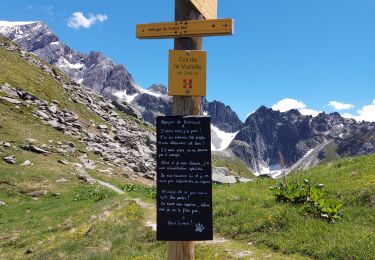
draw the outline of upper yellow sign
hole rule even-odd
[[[176,50],[170,50],[169,55],[169,68],[168,91],[168,95],[173,96],[206,96],[206,61],[207,55],[205,51],[198,51]]]
[[[217,17],[217,13],[218,5],[217,0],[190,0],[193,4],[204,17],[204,18],[209,19],[216,19]]]
[[[141,24],[136,25],[136,37],[142,39],[165,38],[193,37],[213,36],[228,35],[233,35],[234,29],[234,23],[232,19],[214,19],[210,20],[193,20],[161,23]]]

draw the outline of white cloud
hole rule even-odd
[[[349,113],[345,113],[341,115],[343,116],[341,117],[348,118],[355,119],[355,116]]]
[[[307,108],[307,106],[301,101],[294,99],[288,98],[286,98],[281,100],[272,106],[272,109],[276,111],[284,112],[294,109],[298,110],[302,115],[310,115],[314,117],[318,115],[321,112],[311,109]]]
[[[108,18],[106,15],[102,14],[98,14],[96,15],[89,13],[87,17],[86,18],[82,12],[74,12],[72,16],[68,19],[68,21],[67,25],[72,28],[77,29],[79,29],[81,27],[85,28],[89,28],[94,24],[98,22],[103,22],[107,20]]]
[[[353,115],[349,113],[347,113],[343,114],[343,117],[350,118],[352,118],[358,121],[364,121],[375,122],[375,98],[370,105],[363,106],[362,109],[357,110],[358,115]]]
[[[355,106],[351,104],[347,104],[335,101],[330,101],[328,105],[329,106],[336,110],[346,110],[354,108]]]
[[[272,106],[272,109],[276,111],[279,110],[280,112],[284,112],[288,111],[292,109],[301,109],[306,108],[306,105],[302,102],[294,99],[288,98],[286,98],[281,100]]]
[[[303,115],[310,115],[314,117],[316,117],[320,112],[321,111],[312,110],[314,109],[302,108],[304,109],[300,109],[299,112]]]

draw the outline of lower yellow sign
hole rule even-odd
[[[170,50],[169,55],[169,70],[168,91],[168,95],[173,96],[206,96],[206,65],[207,53],[204,51],[176,50]]]

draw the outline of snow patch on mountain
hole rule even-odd
[[[84,65],[85,64],[78,63],[74,64],[70,63],[67,59],[63,58],[60,58],[58,64],[59,67],[68,67],[74,69],[79,69],[83,67]]]
[[[38,23],[38,21],[11,21],[13,22],[9,21],[0,21],[0,26],[6,27],[10,27],[17,26],[26,25],[36,23]]]
[[[267,167],[260,165],[259,164],[260,170],[260,171],[255,173],[256,176],[263,175],[267,175],[273,178],[275,178],[280,175],[282,171],[280,165],[278,164],[274,164],[276,165],[272,165],[268,167]]]
[[[152,91],[144,89],[142,89],[142,92],[156,97],[160,97],[165,96],[165,95],[158,93],[156,93]]]
[[[232,141],[238,132],[232,133],[228,133],[223,131],[211,124],[211,150],[214,151],[222,151],[226,149]]]
[[[123,99],[128,103],[130,103],[140,94],[136,93],[132,95],[128,95],[126,90],[123,91],[121,91],[114,93],[114,96],[119,97],[117,98]]]

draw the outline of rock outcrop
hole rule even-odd
[[[315,117],[302,115],[296,110],[292,110],[282,113],[262,106],[254,113],[249,116],[241,129],[225,152],[236,156],[242,159],[252,171],[258,174],[268,174],[274,177],[278,177],[284,170],[286,173],[292,169],[305,168],[313,166],[324,160],[324,150],[326,146],[334,144],[338,147],[334,152],[338,157],[375,153],[375,123],[365,122],[359,123],[352,119],[346,119],[342,117],[337,113],[328,114],[322,113]]]

